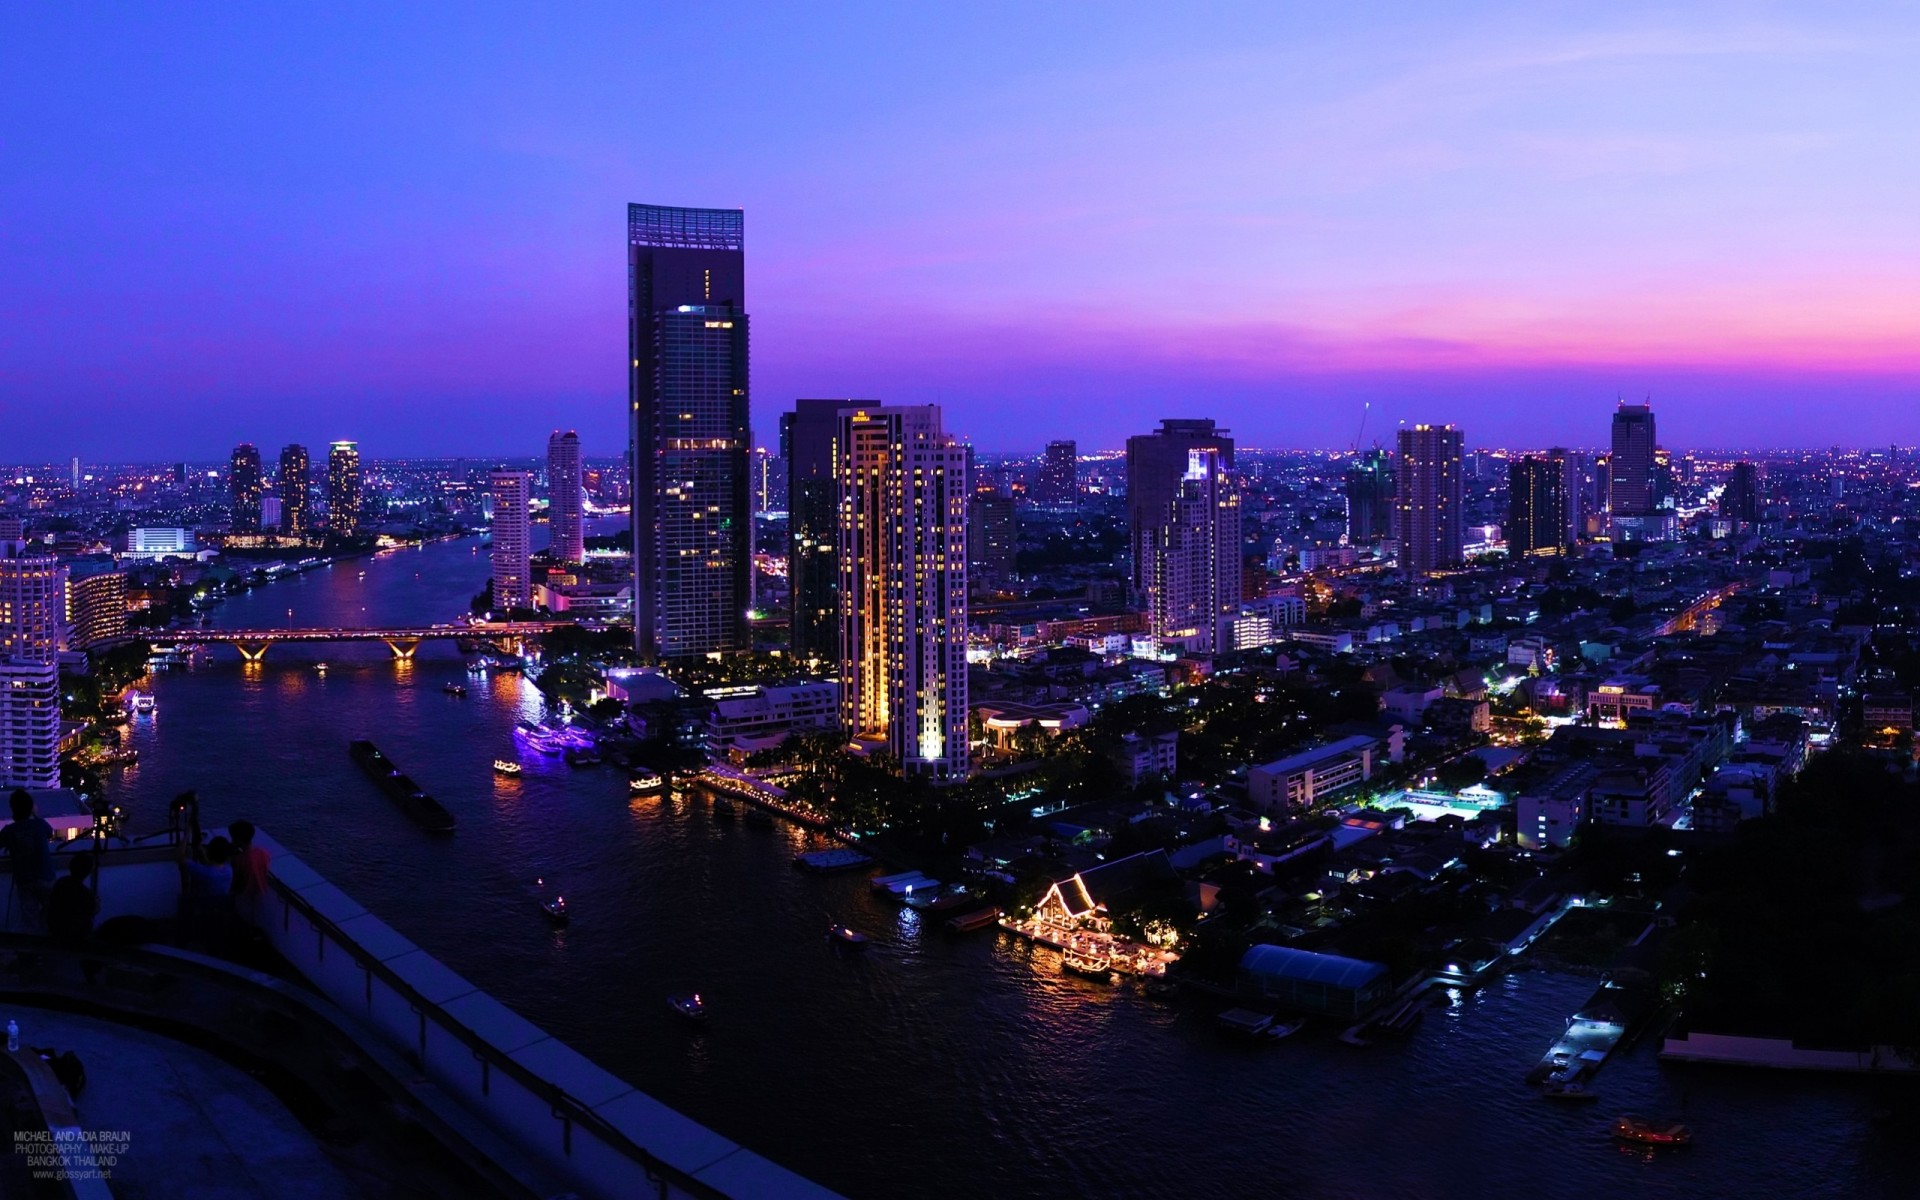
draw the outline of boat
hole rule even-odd
[[[979,898],[963,888],[955,887],[945,891],[925,905],[925,911],[932,915],[943,915],[959,911],[979,902]]]
[[[717,797],[713,803],[713,814],[715,818],[730,820],[737,816],[738,810],[733,802],[724,797]]]
[[[1298,1018],[1291,1020],[1282,1020],[1276,1017],[1264,1031],[1263,1036],[1269,1040],[1280,1040],[1288,1037],[1299,1031],[1305,1024],[1304,1018]]]
[[[999,919],[1001,914],[997,907],[988,906],[983,908],[951,917],[946,921],[946,926],[950,931],[958,933],[970,932],[990,925]]]
[[[1164,976],[1149,976],[1142,982],[1142,989],[1149,998],[1165,1000],[1176,998],[1179,992],[1179,986],[1177,982]]]
[[[139,691],[131,694],[129,705],[133,712],[141,714],[151,714],[155,712],[157,707],[155,699],[150,692]]]
[[[568,924],[570,920],[564,896],[557,895],[550,899],[541,901],[540,906],[550,922],[557,926],[563,926]]]
[[[1253,1038],[1265,1036],[1274,1023],[1272,1015],[1241,1008],[1232,1008],[1219,1013],[1215,1019],[1216,1027],[1225,1033],[1235,1036]]]
[[[498,774],[509,776],[517,776],[521,774],[523,769],[519,763],[506,759],[496,759],[493,763],[493,770]]]
[[[317,674],[324,676],[328,670],[328,664],[324,661],[320,661],[315,663],[314,669]]]
[[[891,885],[925,878],[923,872],[915,870],[874,877],[869,878],[870,887],[875,891],[880,892],[888,891]]]
[[[356,739],[349,743],[350,755],[369,777],[421,828],[432,833],[453,833],[456,824],[454,816],[403,773],[370,740]]]
[[[842,924],[835,924],[829,930],[827,936],[830,942],[838,947],[854,952],[863,952],[871,942],[869,937]]]
[[[453,682],[449,682],[443,686],[443,691],[450,696],[463,697],[467,695],[467,688],[461,684]]]
[[[1576,1082],[1566,1081],[1548,1083],[1543,1090],[1543,1095],[1550,1099],[1573,1102],[1592,1101],[1597,1099],[1597,1094]]]
[[[1640,1144],[1678,1146],[1691,1144],[1692,1132],[1688,1126],[1674,1122],[1656,1121],[1625,1114],[1616,1120],[1611,1130],[1613,1138]]]
[[[648,793],[660,791],[664,786],[664,780],[659,774],[643,768],[635,768],[628,782],[629,791],[636,793]]]
[[[698,993],[687,993],[668,996],[668,1004],[675,1011],[692,1021],[704,1023],[707,1018],[706,1007],[702,998]]]
[[[591,749],[568,748],[564,752],[564,759],[569,765],[579,768],[593,767],[601,765],[602,761],[599,755]]]
[[[1104,954],[1083,954],[1076,951],[1069,950],[1062,953],[1061,969],[1065,972],[1086,978],[1104,982],[1111,982],[1112,972],[1112,959]]]
[[[854,869],[868,865],[873,861],[871,856],[850,848],[842,847],[803,853],[795,857],[794,864],[802,869],[822,873]]]

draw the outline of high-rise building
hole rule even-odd
[[[0,655],[0,789],[53,789],[60,785],[58,750],[60,721],[58,665],[51,659],[11,658]]]
[[[241,443],[231,453],[229,474],[230,530],[239,534],[255,534],[261,531],[261,511],[264,488],[262,464],[258,449],[252,443]]]
[[[1640,517],[1652,514],[1656,506],[1655,460],[1656,442],[1655,418],[1648,404],[1630,405],[1622,403],[1612,418],[1608,482],[1609,512],[1614,517]]]
[[[1149,631],[1156,637],[1184,639],[1203,653],[1228,647],[1221,634],[1241,602],[1240,497],[1232,476],[1234,440],[1210,419],[1163,419],[1159,431],[1127,439],[1127,481],[1134,598],[1148,613]]]
[[[532,595],[530,572],[531,539],[530,528],[531,477],[527,471],[495,469],[489,472],[489,493],[493,501],[491,562],[494,612],[531,607]]]
[[[1012,497],[996,491],[975,491],[969,500],[967,538],[970,578],[974,584],[996,586],[1014,577],[1017,557],[1017,522],[1015,504]]]
[[[71,645],[78,650],[118,641],[128,629],[127,580],[125,573],[117,570],[107,570],[71,579],[69,586],[68,617],[71,629]]]
[[[636,646],[644,656],[672,657],[744,650],[750,648],[751,529],[748,326],[744,303],[743,213],[739,210],[680,208],[633,204],[628,206],[630,377]]]
[[[1077,499],[1077,443],[1072,440],[1054,440],[1047,445],[1035,486],[1035,499],[1039,504],[1054,505],[1073,504]]]
[[[1741,461],[1734,465],[1719,500],[1719,514],[1737,525],[1752,526],[1759,522],[1759,492],[1757,471],[1753,462]]]
[[[1391,459],[1386,450],[1376,447],[1357,454],[1346,468],[1344,481],[1347,510],[1347,541],[1352,546],[1373,545],[1392,536],[1394,483]]]
[[[1509,461],[1508,522],[1505,530],[1509,553],[1515,556],[1564,553],[1571,549],[1576,539],[1578,470],[1570,463],[1567,451],[1556,447],[1544,457],[1529,455]]]
[[[1397,431],[1395,509],[1401,568],[1418,575],[1462,566],[1464,559],[1463,433],[1456,425],[1419,425]]]
[[[547,469],[551,531],[550,550],[555,559],[562,563],[579,563],[585,560],[584,533],[584,493],[580,441],[575,431],[556,431],[550,436],[547,452]]]
[[[67,607],[67,567],[51,554],[41,554],[28,543],[13,541],[0,544],[0,660],[15,658],[54,661],[59,651],[68,646]]]
[[[762,447],[754,449],[751,460],[752,478],[752,502],[756,514],[778,514],[787,512],[787,470],[783,451],[778,453]]]
[[[852,737],[884,743],[906,773],[944,782],[964,779],[968,765],[966,516],[969,495],[966,448],[944,432],[938,406],[850,409],[841,414],[836,438],[841,635],[840,681],[843,725]]]
[[[838,662],[840,654],[838,535],[838,485],[835,472],[835,447],[841,411],[850,408],[881,408],[878,401],[799,399],[793,412],[781,415],[780,439],[787,480],[789,524],[788,535],[788,581],[790,592],[790,649],[796,660]]]
[[[334,441],[330,446],[328,461],[327,490],[329,531],[336,536],[347,537],[356,536],[362,531],[364,503],[361,463],[356,441]]]
[[[306,448],[299,444],[288,444],[280,451],[278,484],[281,502],[281,535],[303,539],[312,532],[310,461]]]

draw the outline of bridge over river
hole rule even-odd
[[[234,646],[247,663],[261,662],[270,646],[280,642],[324,643],[328,642],[379,641],[385,643],[398,659],[411,659],[421,643],[434,640],[463,639],[490,641],[516,641],[548,631],[555,625],[545,622],[478,622],[466,624],[440,624],[405,627],[350,627],[229,629],[187,628],[148,632],[139,636],[154,646],[225,644]]]

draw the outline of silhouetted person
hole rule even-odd
[[[0,829],[0,848],[5,848],[11,863],[14,886],[30,903],[31,910],[42,911],[55,881],[55,871],[52,853],[53,830],[47,821],[35,814],[32,796],[25,789],[15,789],[10,796],[12,823]]]
[[[233,842],[231,891],[237,913],[250,922],[256,919],[268,890],[268,868],[271,855],[264,849],[253,845],[255,828],[250,821],[237,820],[228,827]]]
[[[226,838],[216,836],[203,846],[190,847],[183,841],[179,843],[182,890],[180,909],[184,939],[188,944],[203,943],[218,948],[226,936],[233,906],[232,846]]]
[[[89,884],[95,865],[92,854],[80,853],[70,857],[68,873],[52,885],[45,907],[45,919],[49,936],[57,944],[72,948],[83,948],[91,939],[99,904],[97,893]],[[86,980],[92,984],[99,970],[98,964],[90,959],[83,962],[82,967]]]

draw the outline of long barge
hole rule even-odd
[[[349,743],[350,755],[369,777],[422,829],[432,833],[449,834],[454,831],[456,823],[452,814],[408,777],[369,740],[357,739]]]

